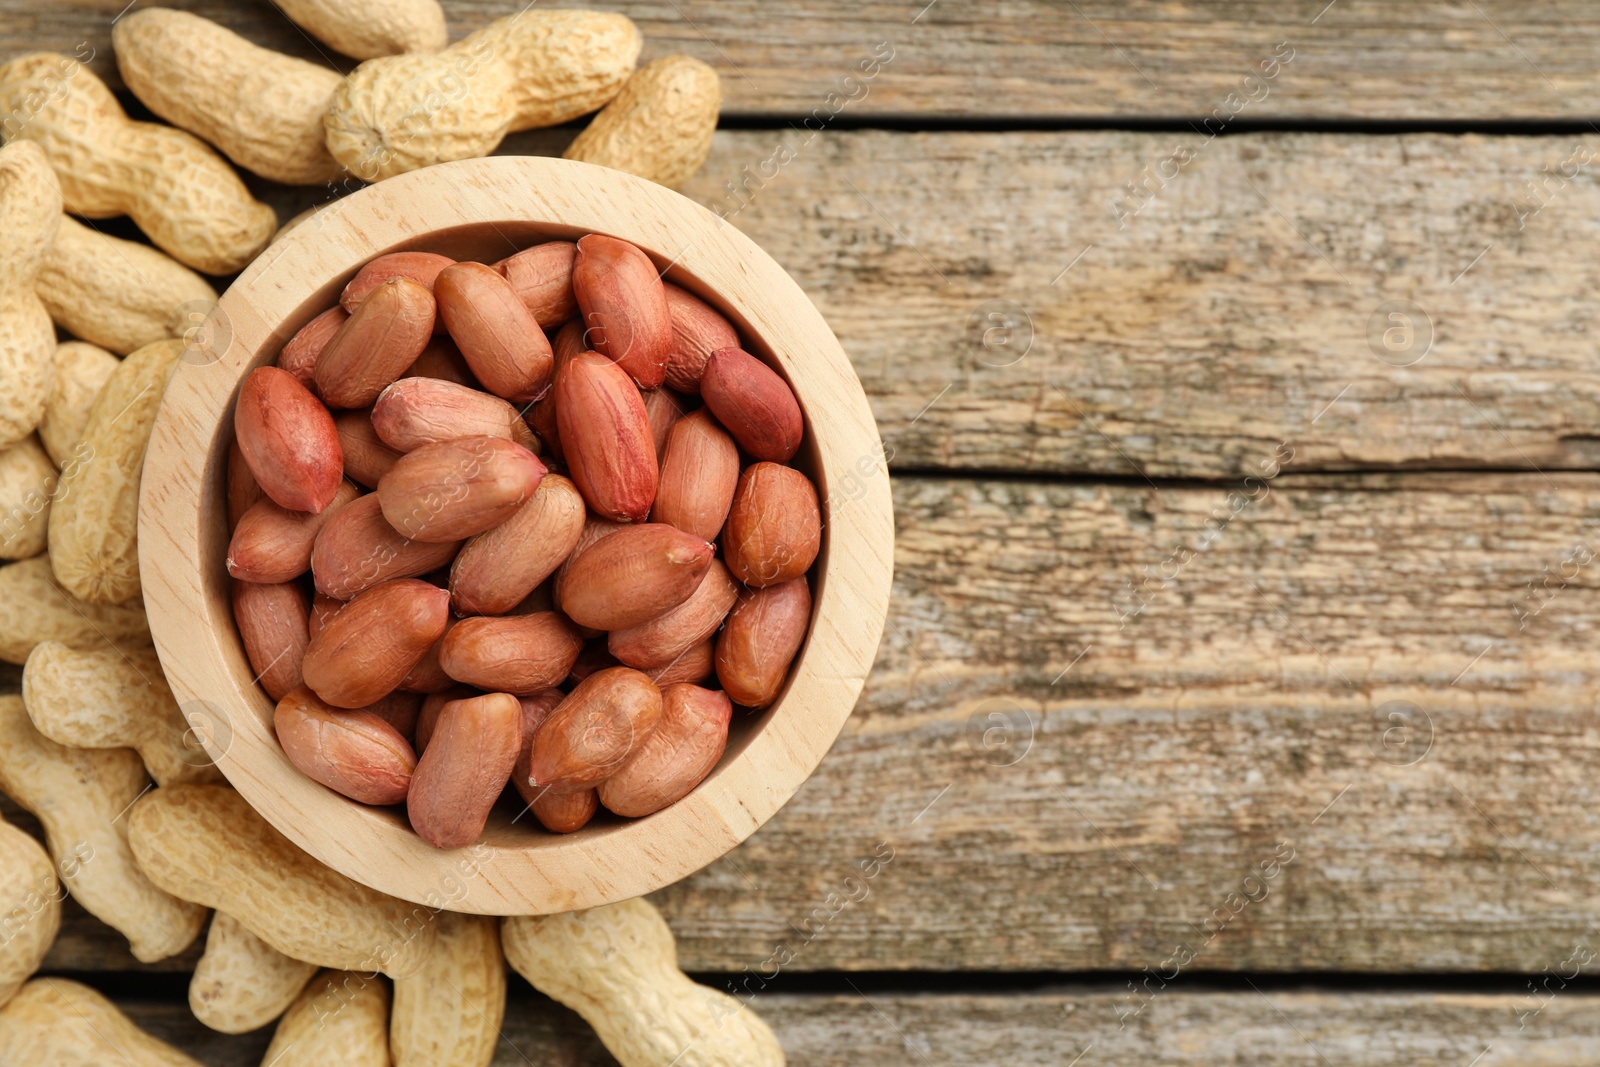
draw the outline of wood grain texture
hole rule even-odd
[[[1004,996],[846,992],[840,995],[765,995],[753,1003],[783,1044],[790,1067],[854,1067],[865,1062],[890,1067],[1003,1064],[1013,1067],[1063,1067],[1088,1046],[1081,1067],[1207,1067],[1220,1063],[1340,1067],[1463,1067],[1480,1054],[1483,1067],[1537,1063],[1584,1067],[1600,1063],[1600,998],[1574,993],[1561,994],[1519,1030],[1517,1013],[1529,1005],[1515,994],[1331,993],[1312,991],[1224,992],[1164,991],[1119,1029],[1119,1014],[1129,1011],[1126,991],[1093,986]],[[615,1063],[578,1016],[522,989],[513,990],[493,1067],[614,1067]],[[122,1005],[135,1022],[215,1067],[254,1067],[264,1050],[269,1032],[232,1038],[206,1031],[181,1006],[135,1002]]]
[[[733,957],[756,971],[780,943],[799,953],[798,967],[1151,968],[1187,942],[1204,968],[1543,971],[1591,932],[1600,861],[1592,643],[1600,614],[1595,562],[1584,564],[1600,477],[1569,475],[1550,479],[1374,476],[1324,488],[1283,481],[1224,525],[1204,551],[1208,525],[1230,510],[1224,490],[898,480],[896,605],[874,674],[847,732],[819,772],[771,826],[723,862],[667,891],[662,900],[692,968]],[[858,903],[841,904],[854,865],[885,841],[897,854]],[[1524,630],[1513,607],[1548,568],[1556,578]],[[1260,869],[1286,840],[1296,857],[1262,891]],[[1242,892],[1264,899],[1217,917]],[[1145,610],[1127,617],[1148,574]]]
[[[964,116],[1039,119],[1081,117],[1206,116],[1244,88],[1245,76],[1286,41],[1295,59],[1242,114],[1251,118],[1333,117],[1483,119],[1585,117],[1600,17],[1580,0],[1529,5],[1510,0],[1487,0],[1461,5],[1311,0],[1282,4],[1243,0],[1184,6],[1157,2],[1025,0],[994,6],[923,0],[811,0],[779,10],[752,0],[638,1],[584,5],[625,12],[637,21],[647,41],[642,62],[681,51],[707,61],[723,76],[727,113],[745,116],[808,115],[832,94],[854,91],[842,81],[879,41],[892,44],[895,58],[847,112],[852,116]],[[59,0],[45,5],[6,0],[3,51],[94,49],[96,71],[111,77],[110,24],[122,0]],[[259,44],[343,68],[350,62],[302,34],[266,1],[176,0],[170,4],[213,18]],[[454,39],[518,8],[507,0],[443,0]]]
[[[1600,569],[1592,558],[1600,476],[1367,474],[1279,480],[1230,519],[1227,489],[896,479],[897,577],[888,630],[861,704],[821,769],[767,827],[721,862],[658,895],[690,971],[755,974],[782,944],[795,954],[787,969],[1153,969],[1184,943],[1204,970],[1543,971],[1565,961],[1575,941],[1596,944],[1592,907],[1600,895],[1600,759],[1592,646],[1600,626]],[[74,922],[54,959],[96,966]],[[1259,874],[1285,840],[1295,855],[1272,879]],[[1262,898],[1232,912],[1245,892]]]
[[[731,196],[723,183],[760,170],[785,134],[721,133],[707,166],[683,191],[723,211],[800,280],[852,356],[896,465],[904,469],[1029,470],[1136,476],[1239,476],[1289,440],[1302,470],[1395,467],[1593,468],[1599,459],[1600,381],[1594,373],[1591,294],[1600,282],[1589,248],[1600,235],[1600,182],[1591,168],[1535,201],[1524,186],[1568,159],[1579,141],[1600,150],[1600,139],[1258,134],[1226,138],[1116,132],[975,134],[863,132],[821,136],[765,186]],[[1157,196],[1113,204],[1121,188],[1186,144],[1195,157]],[[1411,301],[1415,325],[1410,352],[1384,349],[1388,301]],[[974,326],[975,317],[1009,304],[1026,316],[1018,330]]]
[[[1139,133],[824,133],[807,144],[794,132],[719,131],[708,164],[682,191],[728,217],[786,268],[816,303],[854,362],[896,466],[904,470],[1028,471],[1137,477],[1241,477],[1289,441],[1299,469],[1448,468],[1572,469],[1600,466],[1600,378],[1594,374],[1592,293],[1600,288],[1600,269],[1587,251],[1600,236],[1600,183],[1592,166],[1534,199],[1526,187],[1571,158],[1579,139],[1426,135],[1254,134],[1220,139]],[[1176,179],[1119,226],[1111,198],[1186,143],[1197,153]],[[1426,353],[1391,352],[1382,345],[1389,301],[1411,301],[1415,344],[1432,334]],[[506,151],[559,155],[568,133],[513,136]],[[285,219],[316,200],[317,192],[265,191]],[[1031,325],[1009,332],[982,317],[1021,311]],[[796,157],[770,175],[781,144]],[[1600,135],[1580,141],[1600,154]]]

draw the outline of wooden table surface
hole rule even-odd
[[[619,4],[645,31],[647,57],[684,50],[720,70],[727,103],[710,161],[684,192],[726,213],[805,286],[853,358],[892,452],[898,540],[894,603],[876,668],[850,725],[816,776],[775,820],[725,860],[658,895],[688,968],[713,984],[747,980],[795,1064],[1600,1064],[1600,1003],[1583,981],[1600,947],[1600,678],[1590,646],[1600,635],[1600,374],[1595,374],[1600,217],[1592,86],[1600,75],[1600,10],[1576,0],[1120,2],[1116,0],[801,0],[644,0]],[[182,1004],[193,955],[143,969],[114,934],[76,911],[47,966],[110,990],[139,1021],[219,1067],[256,1063],[270,1034],[233,1038],[204,1032]],[[94,67],[115,83],[109,25],[126,0],[0,0],[0,52],[94,49]],[[497,1063],[610,1063],[582,1022],[517,984]],[[320,57],[267,0],[177,2],[275,48]],[[456,36],[516,8],[512,0],[445,0]],[[894,857],[860,901],[839,896],[856,861],[886,847]],[[513,137],[505,151],[559,152],[571,129]],[[322,196],[255,183],[285,218]],[[751,977],[782,942],[796,961],[765,984]],[[888,58],[874,79],[847,81],[873,55]]]

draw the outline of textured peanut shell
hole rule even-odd
[[[448,40],[445,16],[437,0],[276,0],[276,6],[290,19],[311,34],[343,54],[358,59],[407,53],[431,53],[443,48]]]
[[[68,747],[102,749],[131,748],[137,751],[157,785],[221,781],[220,773],[199,745],[188,740],[190,731],[152,648],[75,650],[55,641],[38,644],[23,667],[22,696],[35,728],[55,742]]]
[[[35,433],[0,451],[0,559],[13,560],[32,558],[45,550],[50,508],[50,499],[56,485],[56,468]]]
[[[675,189],[701,168],[709,153],[721,106],[720,78],[705,62],[682,54],[659,58],[636,72],[613,99],[563,152],[564,157],[622,170]]]
[[[319,968],[314,965],[295,960],[277,951],[249,931],[241,922],[222,912],[214,913],[204,951],[195,968],[188,990],[188,1003],[197,1019],[212,1030],[232,1034],[249,1033],[275,1020],[287,1010]]]
[[[149,642],[150,634],[142,602],[137,601],[124,605],[97,605],[77,600],[58,585],[47,555],[0,567],[0,661],[22,665],[39,642],[55,640],[76,648],[95,648],[110,643]]]
[[[79,598],[97,604],[122,604],[140,595],[136,537],[140,483],[145,450],[167,382],[185,345],[181,340],[171,339],[153,343],[132,354],[115,369],[93,405],[83,436],[81,461],[63,472],[51,513],[49,541],[53,568],[62,586]]]
[[[31,836],[0,819],[0,1006],[5,1005],[36,970],[59,933],[62,894],[49,855]]]
[[[118,67],[128,88],[156,115],[212,144],[240,166],[270,180],[293,185],[318,185],[337,179],[343,168],[327,151],[321,122],[332,94],[342,79],[334,69],[262,48],[210,20],[183,11],[155,8],[130,12],[116,21],[112,36]]]
[[[99,993],[76,982],[60,978],[42,978],[30,982],[0,1012],[0,1065],[67,1067],[203,1067],[199,1062],[135,1026],[114,1004]]]
[[[214,289],[204,278],[154,247],[102,234],[68,217],[63,217],[53,246],[45,258],[35,288],[53,320],[74,336],[122,356],[163,338],[182,336],[186,329],[201,322],[218,298]]]
[[[622,15],[585,11],[528,9],[491,23],[436,55],[391,56],[362,63],[336,91],[325,120],[328,149],[358,178],[374,181],[442,162],[489,155],[509,132],[564,123],[601,107],[619,92],[635,65],[643,41],[632,21]]]
[[[395,1067],[488,1067],[494,1055],[505,1010],[506,988],[505,964],[500,942],[499,920],[491,917],[440,912],[437,917],[438,931],[433,951],[418,974],[395,981],[389,1040]]]
[[[501,933],[507,961],[534,987],[582,1016],[622,1067],[783,1067],[785,1054],[768,1027],[752,1010],[725,994],[690,981],[678,968],[675,944],[670,929],[655,907],[641,898],[603,907],[549,916],[508,918]]]
[[[57,346],[54,356],[51,383],[38,433],[45,451],[58,467],[65,466],[82,439],[95,399],[119,363],[115,356],[94,344],[72,341]]]
[[[0,150],[0,383],[0,448],[16,443],[34,430],[41,419],[50,380],[56,336],[48,311],[34,291],[43,262],[55,238],[61,221],[62,195],[46,156],[37,146],[15,140]]]
[[[150,785],[139,755],[128,749],[78,749],[61,746],[40,734],[31,723],[20,695],[0,696],[0,790],[37,817],[44,829],[47,845],[69,891],[85,909],[126,936],[136,959],[151,963],[183,952],[198,936],[205,917],[204,909],[164,893],[142,872],[129,847],[126,810]]]
[[[241,179],[220,156],[193,135],[166,126],[130,120],[104,83],[75,59],[57,54],[31,52],[0,66],[0,111],[19,118],[17,136],[43,146],[58,177],[67,211],[90,218],[131,217],[156,245],[181,262],[208,274],[230,274],[243,268],[268,243],[278,225],[272,208],[253,199]]]
[[[125,819],[135,856],[152,881],[176,895],[228,913],[282,954],[323,966],[382,971],[396,977],[414,973],[423,963],[435,937],[429,911],[369,889],[318,863],[275,830],[237,793],[220,786],[172,786],[152,792],[139,800]]]
[[[262,1062],[269,1067],[389,1067],[390,1060],[387,1037],[390,998],[387,985],[375,976],[347,971],[323,971],[304,989],[279,1024]]]

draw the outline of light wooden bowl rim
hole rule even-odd
[[[783,269],[740,231],[685,197],[639,178],[587,164],[543,157],[497,157],[446,164],[387,180],[336,202],[277,241],[226,291],[206,329],[208,339],[185,357],[170,382],[150,443],[143,475],[139,528],[140,565],[151,631],[174,693],[227,780],[279,831],[329,867],[382,892],[436,908],[499,915],[554,913],[606,904],[649,893],[704,867],[742,842],[778,810],[812,773],[847,721],[874,659],[887,609],[892,568],[893,520],[883,451],[869,406],[850,362],[815,307]],[[293,331],[333,300],[359,265],[384,252],[417,248],[496,258],[539,239],[570,238],[589,232],[610,234],[643,247],[675,282],[710,299],[733,319],[752,348],[789,378],[808,418],[807,464],[824,502],[824,547],[814,574],[813,624],[786,691],[693,794],[654,816],[559,837],[494,824],[477,846],[444,852],[428,847],[392,813],[357,805],[306,778],[287,761],[271,732],[272,700],[255,684],[232,620],[223,554],[227,540],[223,483],[233,400],[244,373],[270,360]]]

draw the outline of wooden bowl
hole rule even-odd
[[[379,891],[431,906],[496,915],[556,913],[629,899],[672,883],[724,855],[769,819],[814,770],[850,715],[875,656],[889,600],[893,534],[889,485],[876,426],[853,368],[819,313],[785,271],[739,231],[691,201],[650,182],[592,165],[552,158],[499,157],[446,164],[391,179],[340,200],[275,243],[232,285],[170,383],[147,451],[139,523],[140,564],[151,630],[172,689],[224,776],[272,825],[323,863]],[[813,622],[781,699],[760,713],[737,714],[726,753],[712,774],[684,800],[643,820],[600,819],[573,835],[553,835],[499,808],[479,843],[464,850],[436,851],[411,832],[401,811],[359,805],[310,780],[289,763],[271,731],[273,701],[256,685],[231,615],[224,482],[236,389],[247,371],[275,359],[283,343],[336,297],[361,265],[381,253],[417,249],[491,262],[543,239],[572,239],[591,232],[613,235],[643,248],[671,280],[716,305],[740,331],[750,349],[789,380],[807,417],[807,438],[796,463],[814,479],[823,502],[823,547],[813,572]]]

